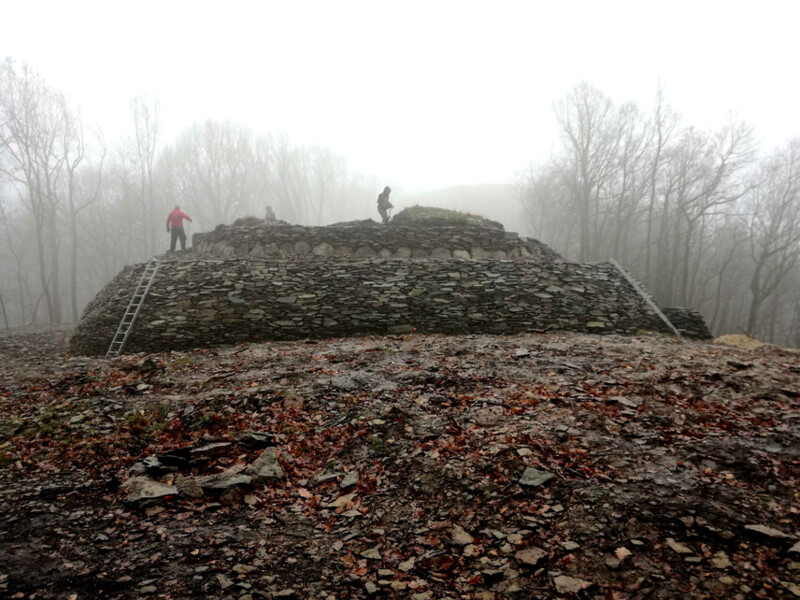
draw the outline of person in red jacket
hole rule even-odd
[[[175,252],[176,242],[180,238],[181,250],[185,250],[186,242],[186,235],[184,231],[183,224],[184,219],[192,223],[192,219],[176,205],[173,211],[168,215],[166,223],[167,232],[171,232],[171,237],[170,252]]]

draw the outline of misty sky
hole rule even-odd
[[[295,142],[326,144],[347,157],[351,166],[407,191],[475,183],[501,183],[532,160],[546,158],[556,137],[551,104],[581,78],[592,81],[617,101],[634,100],[649,108],[660,76],[670,103],[698,127],[719,126],[732,110],[754,126],[766,149],[800,133],[800,87],[796,66],[799,2],[562,2],[378,1],[190,2],[186,1],[75,2],[6,1],[0,20],[0,55],[27,61],[82,108],[85,121],[100,123],[109,139],[127,133],[130,127],[129,98],[147,90],[163,102],[164,140],[168,140],[193,121],[211,117],[242,122],[257,131],[286,131]]]

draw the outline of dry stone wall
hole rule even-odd
[[[380,259],[270,258],[187,253],[164,259],[125,348],[126,352],[157,351],[244,342],[413,332],[465,334],[563,330],[628,334],[643,330],[667,331],[618,271],[610,265],[500,260]],[[124,270],[87,308],[72,340],[72,351],[78,354],[100,354],[105,353],[144,265]]]
[[[712,335],[705,321],[700,313],[692,309],[680,308],[666,308],[661,310],[665,315],[681,334],[682,336],[693,339],[711,339]]]
[[[561,257],[546,245],[534,239],[518,237],[516,233],[478,227],[410,227],[378,225],[371,220],[348,225],[336,225],[320,227],[307,227],[290,225],[220,226],[212,232],[198,233],[193,236],[193,248],[195,252],[226,256],[239,255],[256,256],[302,256],[377,258],[429,258],[533,260],[537,262],[560,261]]]

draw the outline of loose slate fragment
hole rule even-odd
[[[376,546],[365,551],[359,554],[363,557],[372,560],[383,560],[378,547]]]
[[[126,501],[131,502],[138,502],[144,500],[155,499],[178,494],[178,490],[175,486],[163,484],[145,477],[131,477],[121,487],[129,492]]]
[[[245,486],[250,484],[252,480],[251,476],[229,472],[225,472],[199,478],[197,482],[204,491],[224,491],[230,488],[238,486]]]
[[[359,475],[357,471],[349,471],[342,480],[339,485],[340,489],[346,489],[353,486],[357,484],[359,480]]]
[[[414,568],[415,562],[415,557],[410,557],[409,559],[398,564],[398,567],[400,571],[407,572]]]
[[[560,594],[576,594],[592,585],[592,582],[567,576],[558,576],[553,579],[557,592]]]
[[[787,540],[792,539],[792,537],[779,530],[763,525],[745,525],[743,529],[756,537],[767,538],[774,540]]]
[[[672,538],[667,538],[666,543],[672,550],[679,554],[693,554],[693,551],[687,546],[681,543],[676,541]]]
[[[279,454],[277,448],[271,447],[265,449],[259,457],[250,465],[246,468],[245,473],[252,476],[254,484],[260,484],[273,483],[284,479],[284,472],[278,460]]]
[[[451,537],[454,543],[458,545],[465,546],[474,543],[474,538],[460,526],[456,525],[451,531]]]
[[[523,473],[519,481],[519,484],[526,487],[537,487],[554,478],[554,474],[536,469],[532,467],[527,467]]]
[[[540,548],[534,546],[515,552],[514,558],[520,563],[532,567],[536,567],[543,558],[547,556],[547,552]]]

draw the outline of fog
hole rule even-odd
[[[377,217],[377,192],[390,184],[396,210],[417,203],[469,211],[503,222],[507,229],[542,239],[571,260],[596,261],[617,258],[643,280],[660,301],[701,309],[716,333],[744,333],[791,346],[800,344],[798,177],[797,172],[800,88],[793,74],[794,28],[800,10],[790,4],[674,3],[667,10],[633,2],[579,2],[547,7],[531,2],[407,2],[395,7],[373,2],[215,3],[32,3],[4,7],[0,32],[0,82],[0,326],[75,320],[92,296],[124,266],[166,250],[165,214],[178,203],[193,217],[188,235],[248,215],[262,217],[268,204],[286,221],[312,225]]]

